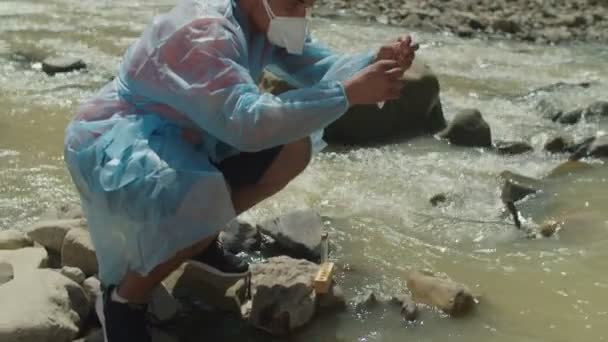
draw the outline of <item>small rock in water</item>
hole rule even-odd
[[[469,147],[492,147],[492,142],[491,129],[487,122],[483,119],[482,115],[477,109],[468,109],[461,112],[449,123],[447,128],[437,135],[441,138],[446,139],[451,143],[455,145]]]
[[[590,146],[589,149],[589,156],[599,158],[607,158],[608,156],[608,135],[601,135],[603,136],[598,136]]]
[[[412,272],[407,278],[407,286],[412,294],[412,299],[417,302],[433,306],[452,316],[456,317],[466,315],[474,309],[476,303],[474,297],[465,285],[459,284],[447,279],[442,279],[419,272]]]
[[[561,229],[561,225],[559,222],[553,221],[549,221],[544,223],[544,224],[540,226],[539,231],[542,236],[546,238],[552,237],[553,235]]]
[[[521,154],[533,151],[533,147],[528,144],[529,143],[521,142],[498,141],[494,144],[496,149],[499,154],[510,155],[514,155]]]
[[[557,120],[559,123],[567,125],[573,125],[579,122],[582,118],[584,113],[584,109],[576,109],[561,115]]]
[[[544,150],[551,153],[563,153],[567,152],[568,148],[572,143],[571,141],[563,137],[559,136],[549,140],[544,146]]]
[[[83,60],[78,58],[66,57],[49,57],[43,61],[42,66],[43,71],[49,75],[53,75],[59,73],[65,73],[78,70],[85,69],[86,65]]]
[[[14,274],[12,265],[10,263],[4,262],[0,262],[0,285],[4,284],[10,281],[14,278]]]
[[[441,193],[432,197],[430,200],[431,205],[435,207],[447,201],[447,195],[443,193]]]

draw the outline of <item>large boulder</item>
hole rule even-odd
[[[14,271],[15,278],[18,278],[22,275],[34,270],[47,267],[48,263],[48,252],[43,248],[30,247],[17,250],[0,251],[0,263],[6,263],[11,265]]]
[[[0,287],[0,302],[2,306],[0,313],[0,341],[7,342],[71,342],[76,338],[82,325],[89,311],[89,304],[86,296],[79,285],[67,278],[52,270],[33,270],[20,276]]]
[[[439,96],[440,88],[438,78],[429,67],[418,59],[416,59],[410,69],[405,72],[402,79],[404,84],[399,100],[386,102],[381,109],[376,105],[353,106],[346,114],[326,128],[324,138],[330,143],[354,145],[362,145],[386,142],[416,137],[423,134],[434,134],[445,128],[446,124]],[[261,88],[274,94],[279,94],[293,88],[289,85],[268,74],[262,79]]]
[[[80,268],[87,276],[95,275],[98,271],[98,265],[95,250],[88,231],[80,228],[76,228],[69,231],[65,237],[61,251],[62,266],[68,266]]]
[[[35,223],[26,229],[27,234],[31,239],[52,251],[56,253],[60,253],[63,245],[63,241],[68,231],[74,228],[82,228],[86,223],[81,219],[55,219],[39,221]]]
[[[315,265],[306,261],[291,259],[287,257],[270,258],[269,263],[253,265],[251,311],[248,319],[252,325],[275,335],[283,335],[307,324],[313,317],[315,313],[315,293],[312,286],[315,273],[319,268]]]
[[[447,128],[438,134],[439,138],[446,139],[453,145],[469,147],[492,147],[492,138],[490,126],[483,118],[481,113],[475,109],[468,109],[460,112],[449,124]]]
[[[404,85],[399,100],[386,102],[380,110],[377,105],[354,106],[343,116],[327,128],[325,132],[325,138],[329,143],[354,144],[366,144],[379,143],[410,138],[425,134],[434,134],[445,128],[446,124],[439,96],[440,88],[438,78],[429,67],[419,60],[415,60],[411,68],[404,73],[403,78]]]
[[[304,258],[315,262],[320,260],[321,254],[321,241],[324,228],[323,222],[321,216],[313,210],[299,210],[259,224],[258,227],[263,233],[272,237],[276,242],[283,253],[295,258]]]
[[[251,293],[252,297],[248,314],[250,325],[275,335],[283,335],[307,324],[314,316],[321,297],[317,295],[313,289],[314,278],[319,269],[318,265],[305,260],[298,260],[283,256],[282,257],[270,258],[267,263],[252,265]],[[334,283],[334,287],[323,300],[323,309],[327,310],[333,306],[344,307],[344,299],[332,298],[333,294],[340,294],[341,290]]]
[[[83,271],[78,268],[74,267],[71,267],[65,266],[59,270],[59,273],[79,284],[83,284],[86,278],[86,276]]]
[[[14,230],[4,230],[0,232],[0,250],[11,250],[23,248],[33,246],[33,241],[24,233],[20,231]]]

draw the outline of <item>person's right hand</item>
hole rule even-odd
[[[380,60],[370,65],[343,83],[347,98],[351,106],[355,105],[376,104],[385,101],[399,99],[403,83],[401,80],[404,70],[397,61],[391,60]]]

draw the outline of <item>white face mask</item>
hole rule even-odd
[[[308,28],[308,19],[297,17],[279,17],[275,16],[270,7],[267,0],[262,0],[270,20],[270,25],[267,35],[270,42],[275,45],[286,49],[291,54],[302,54],[307,36]]]

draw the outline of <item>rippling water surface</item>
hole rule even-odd
[[[413,269],[428,269],[468,284],[483,299],[479,310],[472,318],[453,320],[426,309],[419,323],[408,325],[401,321],[397,310],[382,307],[371,312],[357,313],[351,310],[336,317],[325,317],[291,340],[338,341],[504,341],[600,341],[608,339],[608,276],[605,265],[608,255],[608,167],[596,160],[593,169],[550,181],[541,194],[522,205],[524,218],[538,223],[550,218],[568,220],[561,233],[548,240],[529,240],[506,224],[478,224],[467,220],[507,221],[501,213],[499,172],[509,170],[535,177],[545,177],[552,169],[567,159],[567,155],[548,155],[541,150],[548,138],[561,133],[580,139],[608,130],[607,122],[585,122],[565,128],[542,118],[536,106],[543,100],[568,110],[608,98],[608,50],[603,46],[579,45],[548,47],[500,41],[464,40],[450,36],[418,33],[417,38],[423,44],[419,56],[429,63],[440,77],[446,118],[451,118],[460,108],[478,107],[491,126],[495,139],[530,141],[536,152],[509,158],[474,149],[452,148],[429,137],[389,146],[322,153],[308,170],[283,192],[247,214],[259,220],[297,207],[316,207],[326,218],[335,247],[335,257],[341,268],[339,278],[349,299],[370,290],[386,297],[403,291],[406,272]],[[53,203],[77,200],[62,163],[63,130],[79,101],[96,90],[114,74],[123,51],[138,35],[152,16],[167,9],[172,1],[93,1],[49,0],[41,1],[0,1],[0,229],[25,226]],[[396,28],[317,19],[314,23],[314,33],[338,50],[348,52],[376,45],[403,32]],[[89,71],[46,77],[33,60],[54,54],[82,57],[89,66]],[[592,82],[589,88],[574,87],[528,95],[530,90],[558,82]],[[427,199],[440,192],[448,193],[448,204],[433,209]]]

